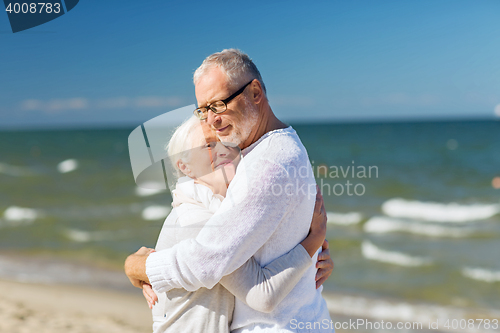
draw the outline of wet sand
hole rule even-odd
[[[32,284],[0,280],[0,333],[22,333],[26,332],[51,333],[85,333],[103,332],[112,333],[129,333],[151,332],[151,313],[139,289],[136,293],[126,293],[73,286]]]

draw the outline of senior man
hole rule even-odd
[[[238,50],[228,49],[207,57],[194,74],[195,93],[199,108],[194,111],[202,122],[216,134],[220,141],[236,144],[242,149],[243,159],[229,187],[227,196],[218,211],[206,224],[216,227],[203,229],[196,239],[186,240],[169,249],[149,254],[139,252],[128,257],[124,269],[136,286],[141,281],[149,282],[157,292],[164,292],[177,287],[192,291],[202,287],[211,288],[224,276],[231,273],[253,256],[262,266],[288,252],[307,236],[316,200],[316,185],[306,151],[295,131],[275,117],[266,96],[266,89],[257,68],[247,55]],[[257,312],[236,298],[235,306],[231,328],[232,332],[333,332],[326,304],[315,284],[316,265],[311,265],[298,283],[272,313]],[[317,284],[322,283],[327,276],[323,276]],[[315,264],[317,259],[316,255],[311,259]]]

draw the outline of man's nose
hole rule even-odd
[[[208,125],[211,126],[220,119],[220,116],[216,114],[210,109],[207,112],[207,120],[206,120]]]

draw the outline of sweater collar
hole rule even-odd
[[[272,135],[281,134],[292,134],[296,133],[294,129],[290,126],[286,128],[278,129],[270,131],[261,136],[257,141],[253,143],[249,146],[245,148],[241,151],[242,155],[245,156],[249,153],[260,143],[264,140]]]

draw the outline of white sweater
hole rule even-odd
[[[256,142],[243,151],[244,156],[230,185],[225,199],[215,214],[206,224],[195,239],[185,240],[169,249],[151,254],[146,262],[146,272],[155,290],[166,291],[176,288],[182,288],[193,291],[202,287],[211,288],[224,276],[234,271],[253,256],[262,266],[288,252],[307,236],[315,203],[316,185],[306,151],[295,131],[291,127],[267,133]],[[242,302],[236,300],[231,329],[240,332],[250,331],[269,332],[308,332],[307,325],[295,325],[291,323],[311,323],[330,322],[329,314],[324,300],[321,295],[322,288],[315,289],[315,265],[311,265],[297,284],[278,306],[270,313],[263,313],[254,310]],[[322,330],[316,328],[314,332],[331,332],[330,328]],[[316,255],[311,260],[314,264],[317,259]]]
[[[157,294],[159,300],[153,308],[153,333],[179,333],[228,333],[234,309],[235,295],[243,302],[258,311],[271,312],[293,288],[307,269],[311,264],[310,257],[306,250],[299,244],[291,251],[262,268],[252,256],[245,264],[229,275],[222,278],[220,282],[210,289],[203,288],[190,292],[180,288]],[[185,239],[195,238],[206,222],[220,206],[223,197],[214,195],[210,189],[205,186],[198,184],[188,177],[183,177],[177,184],[173,194],[173,204],[174,208],[165,221],[159,236],[155,250],[160,251],[170,248]]]

